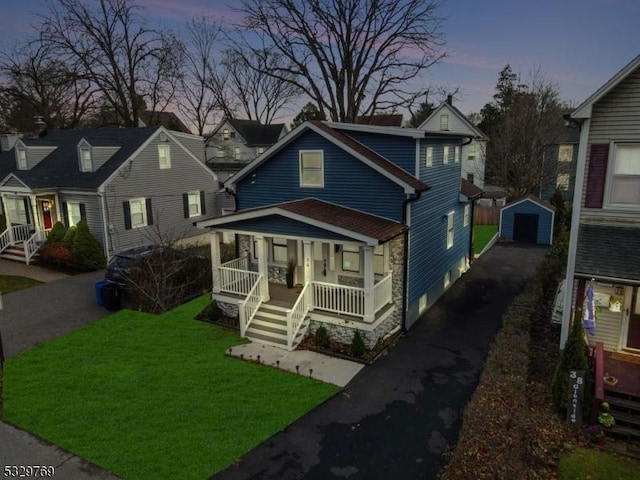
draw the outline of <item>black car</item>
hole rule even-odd
[[[140,264],[154,252],[161,252],[165,247],[153,245],[148,245],[131,248],[120,252],[112,257],[107,266],[105,276],[105,281],[122,287],[126,287],[126,279],[129,272],[136,264]]]

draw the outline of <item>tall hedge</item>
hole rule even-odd
[[[75,258],[77,268],[81,270],[90,271],[98,270],[104,268],[105,264],[105,259],[101,248],[97,240],[91,233],[86,222],[82,220],[77,224],[75,233],[71,247],[71,251]]]

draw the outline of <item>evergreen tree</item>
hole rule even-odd
[[[553,380],[552,389],[553,400],[558,409],[565,410],[568,404],[568,392],[569,370],[581,370],[586,373],[585,378],[590,378],[589,371],[589,367],[582,325],[580,318],[576,317],[573,321],[571,331],[561,355]],[[589,390],[589,386],[585,384],[585,398]]]
[[[296,117],[295,116],[292,122],[292,128],[294,128],[308,120],[318,120],[322,121],[326,120],[326,116],[313,102],[308,102],[301,110]]]
[[[61,222],[56,222],[49,233],[46,243],[51,244],[51,243],[62,242],[64,238],[67,231],[65,225]]]
[[[99,244],[95,238],[91,233],[85,220],[81,220],[77,225],[76,230],[71,249],[76,261],[77,268],[81,270],[90,271],[98,270],[105,267],[105,259]]]
[[[71,249],[74,239],[76,232],[77,227],[75,226],[70,226],[66,231],[63,238],[62,237],[62,242],[67,248]]]

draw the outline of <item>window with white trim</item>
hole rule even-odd
[[[170,146],[167,144],[162,144],[158,146],[159,169],[170,169],[171,167]]]
[[[16,150],[17,158],[18,169],[21,170],[26,170],[28,169],[27,158],[27,152],[25,148],[20,148]]]
[[[444,146],[443,149],[443,164],[448,164],[449,160],[449,146]]]
[[[188,210],[189,218],[199,216],[202,214],[201,197],[201,191],[193,191],[187,193]]]
[[[92,159],[91,148],[87,147],[80,148],[80,152],[81,172],[89,172],[93,170],[92,163]]]
[[[234,159],[236,160],[240,160],[241,156],[241,151],[240,147],[235,147],[234,150]]]
[[[426,167],[431,167],[433,164],[433,147],[429,146],[430,147],[426,147]]]
[[[468,160],[475,160],[477,155],[477,144],[473,143],[470,143],[468,147],[468,151],[467,156]]]
[[[131,228],[139,228],[147,225],[146,198],[137,198],[129,200],[130,218],[131,224]]]
[[[452,248],[454,243],[455,223],[455,212],[450,212],[447,216],[447,249]]]
[[[360,248],[357,246],[343,245],[342,260],[342,271],[360,272]]]
[[[379,245],[374,247],[373,251],[374,269],[374,273],[380,275],[384,275],[384,264],[385,266],[384,257],[384,245]]]
[[[260,155],[264,153],[265,149],[265,147],[257,147],[257,155]]]
[[[460,162],[461,152],[461,147],[459,146],[455,146],[454,149],[454,161],[455,163],[459,163]]]
[[[302,150],[299,152],[300,174],[300,187],[316,187],[320,188],[324,187],[324,173],[323,150]]]
[[[557,180],[556,185],[558,189],[563,190],[565,191],[569,189],[570,174],[566,173],[561,173],[557,175]]]
[[[288,259],[287,252],[287,242],[286,238],[277,237],[273,237],[272,242],[272,258],[273,262],[286,263]]]
[[[68,227],[75,226],[82,220],[82,213],[81,206],[79,202],[66,202],[67,211]]]
[[[14,197],[9,197],[5,199],[9,215],[9,219],[12,224],[28,224],[29,222],[27,211],[26,203],[24,198]]]
[[[449,118],[448,114],[441,114],[440,117],[440,130],[449,130]]]
[[[470,214],[471,208],[469,204],[464,205],[463,224],[465,227],[469,225],[470,221]]]
[[[230,138],[230,130],[228,129],[223,129],[223,140],[229,140]]]
[[[558,162],[568,163],[572,161],[573,155],[573,148],[574,148],[572,144],[564,144],[559,146],[558,157]]]
[[[611,206],[636,209],[640,207],[640,144],[615,144],[613,151],[613,156],[609,170],[608,204]]]

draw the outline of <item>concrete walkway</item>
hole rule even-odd
[[[69,275],[51,270],[38,266],[24,264],[19,262],[2,259],[0,259],[0,275],[4,275],[21,276],[37,280],[43,282],[48,282],[68,277]]]

